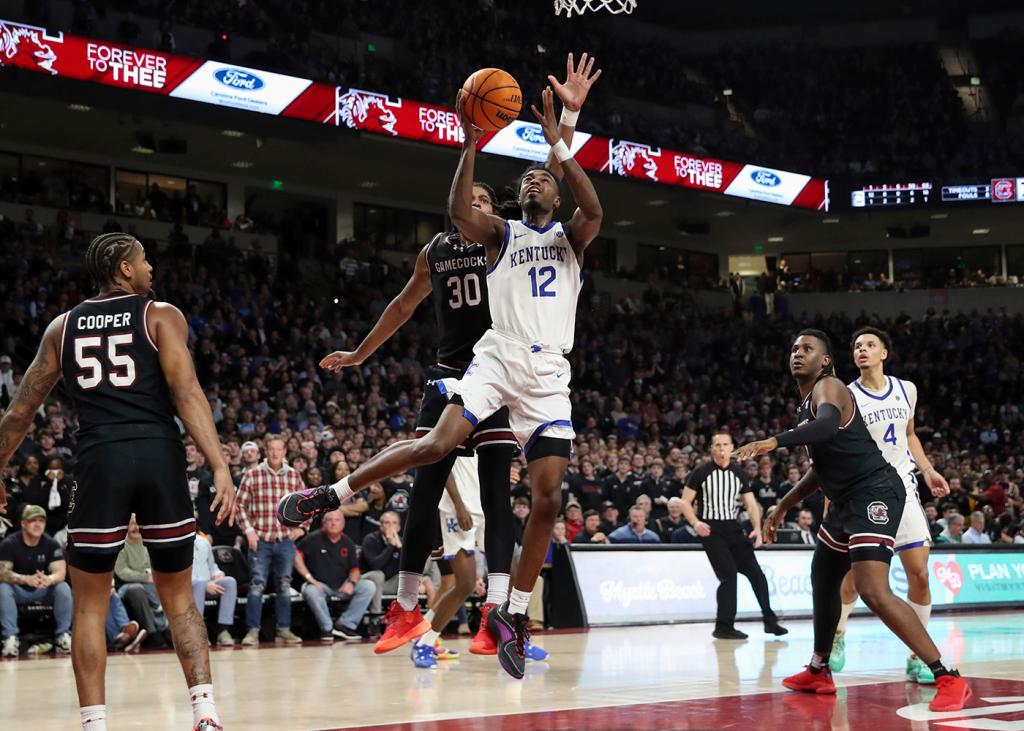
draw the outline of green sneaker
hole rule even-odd
[[[836,632],[834,639],[829,661],[829,667],[834,672],[840,672],[845,666],[845,632]]]
[[[914,654],[907,658],[906,675],[908,681],[920,684],[933,685],[936,683],[934,675],[930,668]]]

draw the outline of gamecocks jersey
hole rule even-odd
[[[838,434],[829,441],[807,447],[824,495],[832,500],[846,500],[851,492],[860,486],[881,479],[886,471],[896,471],[884,458],[861,417],[856,398],[853,398],[854,412],[849,421],[840,427]],[[798,410],[798,426],[814,418],[810,392]]]
[[[61,366],[66,389],[74,402],[79,415],[78,447],[80,452],[98,443],[144,438],[180,439],[180,433],[174,420],[175,409],[159,361],[156,347],[147,330],[146,317],[153,300],[118,291],[82,302],[66,314],[61,337]]]
[[[486,260],[484,247],[480,244],[463,245],[458,233],[439,233],[427,248],[426,256],[432,284],[434,309],[439,331],[438,362],[465,366],[473,359],[473,347],[491,325],[491,320],[486,283]]]

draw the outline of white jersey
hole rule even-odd
[[[478,458],[475,452],[472,456],[456,458],[451,474],[459,494],[469,513],[475,517],[483,515],[480,491],[480,485],[478,471]],[[443,513],[455,513],[455,508],[447,490],[445,490],[439,503],[438,509]]]
[[[553,222],[540,229],[519,220],[507,220],[504,241],[497,260],[487,271],[488,297],[493,329],[547,351],[567,354],[573,347],[577,300],[582,286],[582,271],[576,255],[567,238],[562,223]]]
[[[914,418],[918,391],[913,383],[886,375],[887,384],[883,392],[874,392],[863,386],[859,379],[850,384],[850,389],[855,398],[865,424],[884,457],[899,473],[908,491],[913,490],[916,497],[917,483],[915,475],[916,466],[909,448],[907,434],[909,422]]]

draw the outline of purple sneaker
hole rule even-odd
[[[283,525],[289,527],[297,527],[317,516],[337,509],[340,505],[340,500],[334,490],[327,486],[323,486],[316,488],[311,488],[291,493],[283,498],[277,505],[276,513],[278,521]]]
[[[501,605],[491,610],[488,614],[488,626],[496,641],[498,658],[502,668],[514,678],[521,679],[525,673],[525,646],[529,636],[527,625],[528,619],[525,614],[510,614],[508,600]]]

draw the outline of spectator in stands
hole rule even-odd
[[[765,455],[759,458],[757,476],[750,482],[754,495],[762,509],[763,515],[771,507],[773,507],[784,494],[785,490],[774,476],[774,461],[771,456]]]
[[[295,551],[294,541],[305,535],[302,528],[285,528],[276,519],[276,505],[286,494],[304,489],[301,475],[284,461],[286,447],[285,440],[276,435],[265,442],[267,458],[257,466],[244,474],[238,489],[236,506],[239,522],[245,533],[249,550],[250,583],[246,603],[246,620],[247,632],[241,643],[247,646],[258,645],[262,616],[263,596],[272,571],[276,581],[275,601],[276,639],[288,644],[301,644],[301,639],[291,631],[291,580]]]
[[[47,470],[41,477],[37,475],[22,487],[21,496],[25,503],[44,506],[47,511],[46,533],[52,537],[67,525],[67,510],[70,498],[71,484],[66,478],[63,466],[63,460],[59,457],[50,457],[44,452],[43,456],[46,460]],[[41,448],[51,453],[55,450],[52,434],[47,430],[41,430],[38,436]]]
[[[986,519],[985,514],[981,511],[973,511],[970,516],[971,522],[970,528],[965,531],[962,536],[961,543],[967,545],[977,545],[990,544],[993,542],[985,529],[986,525]]]
[[[243,473],[251,470],[255,468],[259,465],[261,456],[259,446],[253,441],[247,441],[240,447]]]
[[[513,499],[513,503],[512,507],[514,518],[513,528],[514,541],[517,546],[521,546],[523,533],[531,508],[529,497],[521,496]]]
[[[611,543],[660,543],[659,535],[646,528],[647,514],[642,507],[635,505],[629,509],[629,522],[612,532],[608,537]]]
[[[604,498],[613,502],[622,514],[628,507],[634,504],[636,496],[642,491],[643,478],[632,472],[630,462],[625,459],[619,459],[614,472],[604,480]]]
[[[17,389],[11,357],[7,353],[0,356],[0,408],[6,409],[12,400]]]
[[[800,510],[798,516],[797,525],[799,533],[799,543],[807,545],[814,545],[816,541],[816,528],[813,514],[811,510],[805,508]]]
[[[668,515],[668,504],[673,497],[681,497],[682,489],[682,483],[678,480],[665,474],[664,461],[659,457],[653,461],[644,480],[642,491],[652,499],[652,510],[649,517],[656,521]]]
[[[556,521],[552,529],[551,541],[553,545],[563,545],[569,543],[567,535],[567,528],[565,520],[559,518]]]
[[[109,649],[115,651],[132,652],[137,650],[148,634],[137,621],[130,620],[125,607],[112,584],[110,592],[110,598],[107,617],[105,623],[105,633]]]
[[[962,539],[964,528],[964,517],[958,513],[954,512],[947,517],[947,526],[940,534],[937,539],[937,543],[951,543],[958,544],[962,543]]]
[[[602,511],[601,515],[602,519],[601,527],[601,531],[607,534],[611,533],[621,525],[619,518],[620,511],[614,502],[610,500],[606,500],[602,505]]]
[[[584,528],[575,537],[571,542],[576,544],[591,543],[608,544],[609,541],[605,533],[600,530],[601,519],[599,513],[594,510],[587,510],[584,514]]]
[[[125,543],[116,560],[114,572],[115,581],[121,583],[116,592],[126,607],[129,616],[140,624],[150,637],[150,643],[156,647],[168,645],[164,633],[168,628],[168,621],[163,611],[155,586],[152,581],[152,572],[148,551],[144,544],[134,513],[130,518]]]
[[[1,655],[5,657],[16,657],[20,651],[18,616],[18,606],[34,603],[52,606],[55,622],[54,645],[58,654],[69,654],[71,645],[72,596],[70,587],[66,581],[66,564],[63,552],[57,541],[45,534],[46,510],[36,505],[26,503],[21,512],[20,530],[6,537],[0,544],[0,626],[3,636]]]
[[[363,571],[363,578],[372,582],[376,587],[370,606],[370,612],[375,615],[382,614],[382,598],[384,594],[395,594],[398,586],[399,562],[402,546],[400,534],[400,520],[397,514],[392,511],[387,511],[380,516],[380,529],[365,536],[363,540],[361,560]],[[430,577],[424,577],[421,582],[420,591],[427,595],[427,604],[433,603],[434,588]]]
[[[661,543],[668,543],[672,542],[672,534],[687,524],[682,512],[682,498],[674,496],[667,503],[668,511],[666,516],[659,518],[655,520],[655,531],[658,535]]]
[[[692,527],[687,523],[671,533],[671,543],[676,544],[700,544],[700,538]]]
[[[570,481],[570,486],[573,495],[580,503],[583,511],[599,510],[604,499],[603,484],[596,474],[593,462],[589,460],[584,460],[579,474]]]
[[[576,536],[583,530],[584,524],[582,510],[580,504],[574,499],[570,499],[567,504],[565,510],[565,520],[566,536],[568,541],[572,542]]]
[[[938,511],[934,502],[929,502],[924,505],[924,509],[927,520],[932,541],[935,542],[944,527],[939,523],[938,516]]]
[[[321,641],[330,641],[335,637],[344,640],[360,639],[358,628],[378,588],[372,579],[362,578],[359,567],[356,546],[344,533],[345,518],[339,509],[323,516],[321,529],[311,533],[298,543],[295,559],[295,569],[304,580],[301,593],[319,625]],[[337,621],[332,625],[327,601],[329,597],[342,600],[345,607]]]
[[[192,586],[197,608],[201,615],[205,615],[205,602],[208,597],[219,597],[218,612],[218,630],[215,643],[220,646],[234,646],[235,640],[231,633],[237,601],[238,588],[235,578],[227,575],[218,567],[215,561],[209,537],[197,531],[195,539],[192,572]]]

